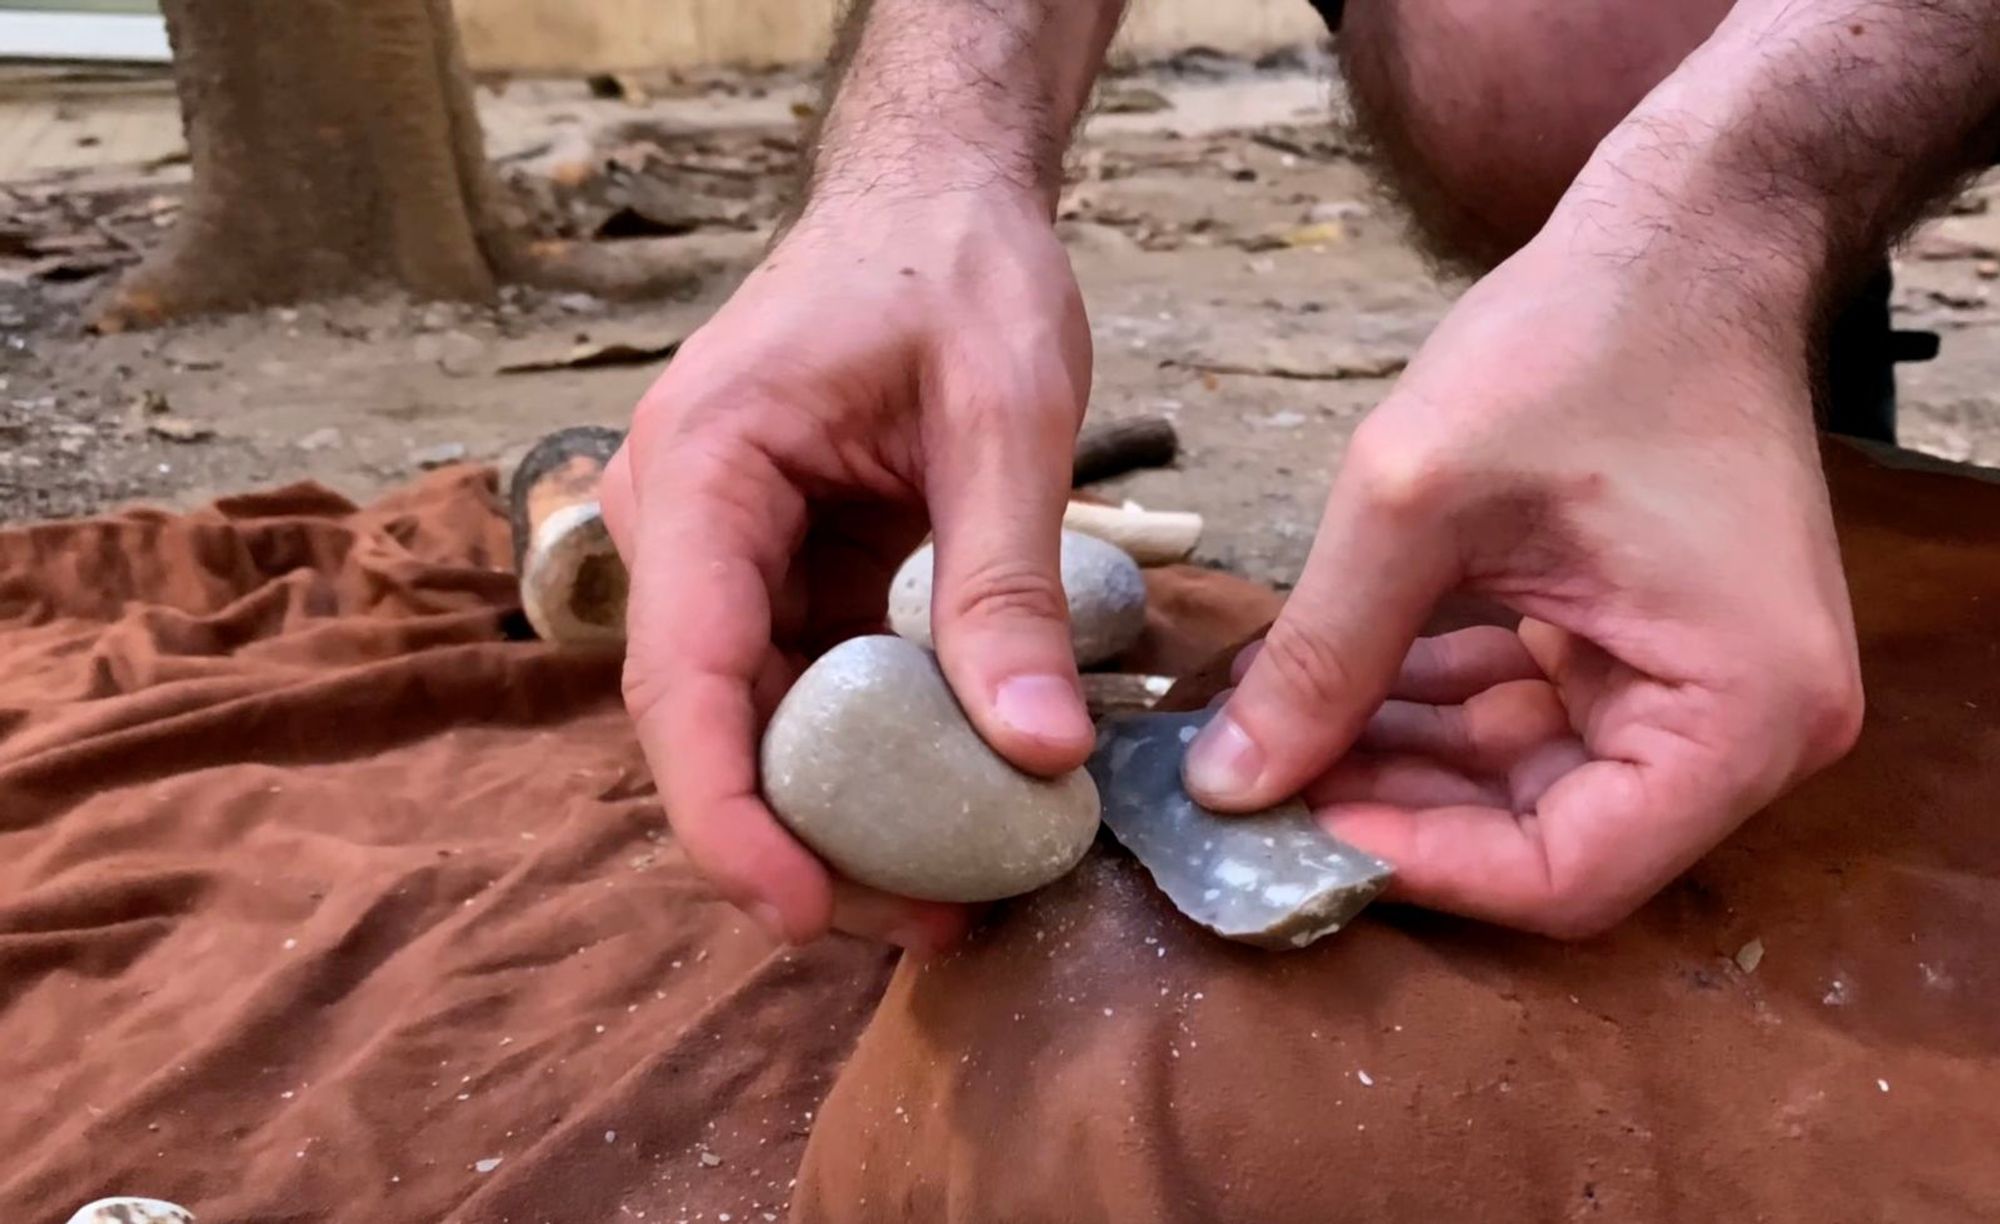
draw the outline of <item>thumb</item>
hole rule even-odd
[[[1071,443],[1062,414],[1050,413],[1046,422],[1019,418],[1000,430],[976,431],[943,446],[927,477],[935,550],[932,622],[940,663],[957,697],[985,741],[1019,768],[1040,774],[1056,774],[1079,766],[1090,752],[1095,735],[1083,701],[1070,634],[1067,603],[1060,576],[1060,532],[1067,495]]]
[[[636,517],[631,476],[628,440],[617,448],[601,475],[598,493],[601,511],[606,527],[621,558],[630,566],[636,540],[634,524]]]
[[[1435,604],[1457,578],[1451,547],[1433,534],[1436,517],[1425,512],[1421,499],[1387,488],[1353,450],[1337,479],[1302,577],[1229,700],[1189,748],[1184,767],[1186,788],[1199,802],[1221,811],[1253,811],[1290,799],[1348,749],[1389,692],[1403,660]]]

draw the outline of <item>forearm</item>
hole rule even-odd
[[[1127,0],[855,0],[843,29],[834,64],[835,86],[811,159],[808,205],[870,195],[892,198],[997,189],[1037,198],[1052,209],[1060,183],[1062,157],[1077,117],[1085,104]]]
[[[1715,33],[1603,141],[1552,219],[1552,229],[1573,245],[1635,262],[1659,251],[1683,271],[1696,268],[1724,287],[1746,284],[1765,299],[1816,311],[1829,291],[1856,275],[1937,196],[2000,149],[2000,7],[1991,0],[1741,0]]]

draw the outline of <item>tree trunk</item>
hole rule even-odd
[[[483,299],[506,279],[553,281],[602,291],[631,292],[660,279],[657,270],[626,259],[597,259],[559,244],[532,246],[501,221],[449,0],[162,0],[191,161],[192,186],[187,208],[165,243],[117,287],[96,321],[106,331],[175,317],[291,302],[388,284],[428,298]]]

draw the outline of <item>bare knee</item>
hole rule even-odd
[[[1339,43],[1357,111],[1424,231],[1446,254],[1481,265],[1496,263],[1534,234],[1600,139],[1713,30],[1732,0],[1694,0],[1665,4],[1649,0],[1350,0]]]

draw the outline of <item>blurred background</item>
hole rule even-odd
[[[252,14],[274,55],[265,129],[216,131],[217,167],[197,189],[162,12],[144,0],[0,0],[0,516],[15,520],[86,513],[137,499],[180,507],[238,490],[311,478],[356,498],[456,461],[509,464],[539,436],[567,423],[621,424],[670,353],[755,261],[779,220],[818,104],[817,70],[836,7],[831,0],[459,0],[446,16],[445,0],[352,0],[353,9],[434,21],[449,63],[437,82],[390,80],[334,0],[179,0],[193,15]],[[1200,560],[1283,585],[1302,563],[1332,466],[1355,422],[1379,397],[1461,286],[1438,281],[1409,246],[1340,121],[1340,84],[1319,23],[1304,0],[1141,0],[1074,154],[1060,219],[1091,308],[1099,353],[1093,416],[1168,415],[1185,445],[1178,469],[1135,474],[1113,489],[1150,505],[1202,511],[1210,524]],[[292,184],[369,201],[431,174],[427,151],[361,158],[367,115],[332,113],[358,80],[359,97],[406,88],[449,120],[456,90],[470,95],[477,130],[438,139],[437,159],[468,147],[490,176],[492,206],[468,206],[473,232],[505,231],[531,246],[539,272],[496,265],[471,291],[443,293],[419,276],[297,286],[276,271],[313,264],[316,225]],[[1952,458],[2000,465],[2000,356],[1991,288],[2000,274],[2000,222],[1991,181],[1976,184],[1908,243],[1896,262],[1895,325],[1939,334],[1939,359],[1902,368],[1901,443]],[[204,35],[195,53],[240,70],[249,52]],[[546,275],[548,253],[598,261],[579,275]]]

